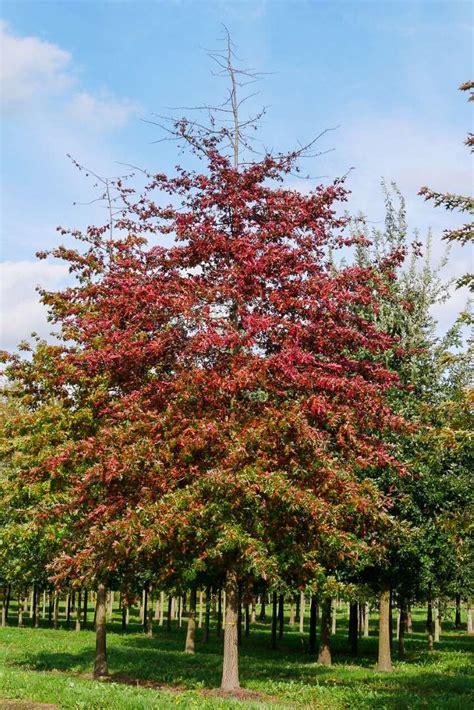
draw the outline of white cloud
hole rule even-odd
[[[0,24],[1,60],[0,75],[2,107],[9,114],[19,115],[24,119],[26,107],[33,113],[36,121],[44,114],[51,118],[59,116],[68,121],[72,121],[78,126],[96,131],[110,131],[123,127],[138,109],[138,105],[128,98],[116,97],[106,90],[93,94],[79,87],[72,55],[67,51],[56,45],[36,37],[18,37],[13,34],[3,20]],[[51,99],[55,99],[54,107],[50,105]]]
[[[96,96],[86,91],[74,94],[67,106],[67,111],[73,120],[96,130],[111,130],[123,127],[132,115],[136,114],[138,107],[134,102],[128,99],[118,99],[105,93]]]
[[[1,63],[0,68],[0,80],[2,88],[2,104],[9,109],[20,107],[38,96],[60,93],[69,87],[73,80],[71,72],[71,54],[58,46],[35,37],[16,37],[10,32],[6,23],[1,20],[0,28]]]
[[[45,261],[7,261],[0,264],[0,314],[1,348],[9,350],[15,349],[19,342],[30,337],[32,332],[36,332],[43,337],[47,336],[52,329],[52,325],[47,322],[47,310],[40,302],[36,288],[39,284],[43,288],[53,290],[60,287],[68,275],[68,265],[52,263]]]

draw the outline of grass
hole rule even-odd
[[[143,682],[152,682],[165,688],[138,687],[117,682],[101,683],[84,676],[91,671],[94,655],[94,634],[92,630],[40,629],[8,627],[0,630],[0,698],[26,700],[24,707],[33,708],[33,702],[49,703],[61,708],[92,710],[148,710],[166,708],[298,708],[311,708],[328,710],[376,708],[469,710],[474,707],[474,689],[472,657],[474,638],[452,628],[452,622],[446,621],[443,638],[433,652],[427,652],[423,610],[416,610],[414,616],[414,633],[407,636],[407,659],[396,663],[394,673],[382,674],[374,671],[377,650],[376,619],[372,620],[371,637],[360,639],[359,657],[353,658],[347,654],[347,617],[344,609],[338,612],[338,634],[332,638],[334,665],[329,668],[319,667],[305,649],[307,638],[287,626],[277,651],[270,648],[270,628],[268,623],[253,625],[250,639],[244,638],[241,650],[241,682],[244,687],[255,692],[255,697],[243,701],[215,696],[208,689],[219,687],[221,668],[221,643],[212,632],[210,644],[201,644],[198,635],[196,655],[190,656],[183,654],[185,626],[169,631],[155,625],[155,636],[150,639],[140,633],[138,623],[131,623],[129,632],[121,633],[119,623],[112,623],[108,639],[109,665],[112,675],[120,673]]]

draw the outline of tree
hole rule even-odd
[[[432,190],[427,187],[421,187],[419,194],[424,196],[425,200],[433,200],[435,207],[444,206],[448,211],[458,210],[462,213],[474,214],[474,201],[472,196],[466,196],[458,194],[448,193],[440,193]],[[464,245],[474,241],[474,231],[472,222],[468,222],[458,228],[445,230],[444,239],[457,242]],[[468,273],[457,281],[458,287],[467,285],[471,291],[474,290],[474,275]],[[474,82],[469,81],[462,84],[459,88],[462,91],[466,91],[470,92],[469,101],[474,101]],[[472,153],[474,147],[474,135],[469,133],[465,143],[470,148]]]
[[[63,346],[51,351],[49,388],[67,399],[72,414],[89,411],[89,428],[73,427],[73,435],[44,459],[34,474],[41,481],[60,480],[64,497],[47,512],[61,524],[62,551],[53,562],[56,579],[88,580],[102,588],[112,577],[132,586],[141,570],[163,584],[172,577],[194,584],[199,575],[218,570],[225,579],[226,611],[222,689],[239,688],[237,626],[239,580],[263,577],[274,585],[305,585],[342,560],[358,559],[376,546],[376,534],[388,523],[383,498],[368,475],[374,470],[397,469],[397,462],[382,438],[402,425],[402,418],[393,414],[386,400],[398,377],[380,361],[394,341],[373,322],[380,294],[387,294],[393,268],[404,256],[397,247],[374,266],[357,265],[334,271],[327,252],[366,242],[345,232],[347,221],[337,215],[337,203],[347,199],[341,180],[306,194],[283,187],[284,178],[296,168],[304,149],[241,163],[238,157],[243,128],[235,108],[235,81],[230,92],[233,128],[207,131],[183,119],[174,124],[171,135],[182,138],[205,163],[202,171],[178,169],[175,176],[145,174],[146,184],[140,195],[121,178],[106,185],[116,194],[113,222],[77,233],[81,248],[59,247],[52,254],[66,261],[77,278],[74,287],[41,296],[60,330]],[[99,624],[97,674],[105,672],[104,625]],[[155,246],[157,236],[171,234],[176,241],[169,247]],[[224,69],[235,79],[228,53]]]

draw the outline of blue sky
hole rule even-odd
[[[173,106],[218,102],[225,89],[223,82],[210,75],[211,63],[204,48],[218,48],[224,22],[228,26],[244,65],[270,74],[260,83],[256,104],[270,106],[261,132],[266,144],[281,150],[308,139],[328,127],[339,127],[321,140],[321,150],[334,149],[308,166],[310,172],[327,180],[354,167],[348,182],[353,191],[350,210],[364,210],[375,225],[384,218],[379,179],[396,180],[407,198],[409,222],[424,233],[432,225],[435,236],[435,255],[442,253],[438,235],[451,222],[445,213],[424,204],[416,194],[421,184],[463,193],[471,189],[472,173],[463,140],[470,126],[472,113],[457,85],[472,77],[472,8],[469,2],[332,0],[176,0],[141,2],[63,0],[59,2],[4,0],[2,10],[2,180],[3,338],[5,347],[11,347],[34,328],[44,333],[44,315],[34,290],[36,283],[55,288],[64,278],[64,267],[34,260],[35,251],[57,244],[56,225],[81,226],[98,218],[97,208],[71,205],[91,199],[90,187],[65,158],[67,152],[100,174],[118,174],[118,161],[137,164],[155,171],[169,170],[178,160],[171,144],[153,144],[158,130],[140,120]],[[469,256],[467,250],[453,249],[447,273],[452,276],[464,272]],[[457,292],[451,304],[438,312],[444,325],[463,304],[465,295]]]

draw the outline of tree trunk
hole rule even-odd
[[[160,591],[160,611],[159,622],[159,626],[163,626],[164,622],[164,611],[165,595],[163,591]]]
[[[54,629],[58,629],[59,625],[59,597],[58,592],[54,591],[53,608],[53,627]]]
[[[128,605],[126,604],[124,599],[122,599],[121,612],[121,629],[123,633],[125,633],[127,629],[127,615]]]
[[[84,590],[83,607],[83,621],[82,619],[83,627],[86,628],[87,626],[88,606],[88,590],[86,589]]]
[[[145,620],[146,626],[146,635],[151,638],[153,635],[153,598],[152,589],[151,585],[147,584],[147,603]]]
[[[337,612],[336,614],[337,606],[337,600],[333,598],[332,603],[331,625],[331,634],[335,636],[337,629]]]
[[[462,626],[461,615],[461,597],[460,593],[456,593],[455,598],[455,606],[456,604],[455,613],[455,628],[459,630]]]
[[[317,616],[318,612],[316,595],[312,594],[310,602],[310,614],[309,637],[309,654],[316,654],[317,636]]]
[[[300,634],[304,633],[304,625],[305,603],[305,597],[303,592],[300,593],[299,615],[299,630]]]
[[[323,600],[321,607],[321,635],[318,658],[318,663],[329,667],[332,663],[330,645],[331,612],[331,601],[330,597]]]
[[[76,614],[75,631],[79,632],[81,629],[81,609],[82,595],[80,591],[79,590],[77,597]]]
[[[70,592],[68,592],[66,598],[66,625],[69,630],[70,623],[71,611],[71,596]]]
[[[198,624],[198,628],[201,629],[203,624],[203,591],[204,590],[200,589],[199,594],[199,609]]]
[[[280,640],[283,636],[284,630],[284,595],[280,593],[279,600],[279,607],[278,611],[279,623],[279,630],[278,637]]]
[[[203,637],[202,639],[203,643],[208,643],[209,641],[210,621],[211,613],[211,588],[209,585],[206,589],[205,605],[204,626]]]
[[[407,607],[405,601],[401,597],[400,602],[400,616],[399,621],[398,644],[398,658],[401,660],[405,658],[405,637],[407,613]]]
[[[250,607],[248,603],[246,603],[245,606],[245,636],[248,637],[250,636]]]
[[[33,591],[33,606],[32,610],[33,620],[33,624],[34,628],[39,628],[39,592],[36,584],[34,584]]]
[[[393,646],[393,639],[394,635],[393,630],[393,594],[392,590],[390,590],[389,613],[389,630],[390,648],[392,652]]]
[[[18,596],[18,627],[22,627],[23,625],[23,621],[24,601],[21,594],[21,592]]]
[[[96,645],[94,671],[93,674],[96,679],[104,678],[108,676],[106,640],[106,589],[104,584],[99,584],[97,592],[96,609]]]
[[[434,642],[439,644],[441,633],[441,615],[440,600],[436,599],[434,603],[434,610],[435,614],[434,625]]]
[[[261,608],[259,618],[260,621],[264,621],[267,619],[266,612],[266,592],[264,591],[261,596]]]
[[[467,613],[467,634],[471,636],[474,632],[473,625],[472,608],[472,604],[470,598],[467,603],[466,611]]]
[[[2,607],[1,622],[1,626],[4,627],[6,626],[6,605],[7,587],[4,587],[2,591]]]
[[[356,656],[358,652],[358,602],[351,602],[349,610],[349,638],[350,650],[352,655]]]
[[[364,624],[364,629],[363,633],[364,637],[369,637],[369,616],[370,610],[369,603],[367,602],[365,603]]]
[[[376,669],[383,672],[389,672],[393,670],[391,660],[390,635],[390,589],[387,585],[383,589],[380,595],[379,608],[379,632],[378,655],[378,663]]]
[[[428,601],[427,612],[427,618],[426,627],[428,635],[428,650],[433,650],[434,646],[434,633],[433,618],[432,601],[430,597]]]
[[[271,638],[271,647],[276,650],[277,647],[277,630],[278,614],[278,610],[277,593],[273,591],[272,600],[272,615]]]
[[[172,612],[172,597],[170,594],[168,597],[168,602],[167,623],[167,630],[169,631],[171,630]]]
[[[146,584],[142,592],[142,617],[143,631],[147,634],[148,626],[148,589]]]
[[[225,585],[226,599],[226,606],[224,636],[224,647],[223,668],[221,689],[225,691],[234,691],[240,689],[238,664],[239,658],[237,626],[238,616],[238,581],[236,572],[232,570],[227,570]]]
[[[190,654],[195,654],[196,613],[196,608],[197,592],[196,587],[192,587],[190,594],[189,608],[185,649],[185,653]]]
[[[407,608],[407,627],[406,629],[407,633],[413,633],[413,622],[411,609],[411,605],[409,604]]]
[[[255,624],[256,622],[256,606],[255,599],[256,598],[252,597],[251,608],[251,624]]]
[[[222,628],[223,617],[222,608],[222,591],[223,590],[219,589],[217,597],[217,626],[216,630],[217,634],[217,638],[221,636]]]

